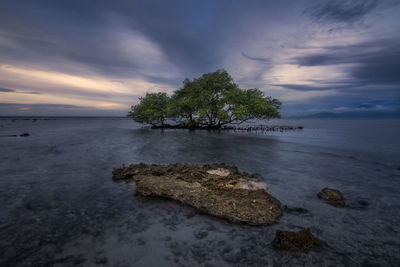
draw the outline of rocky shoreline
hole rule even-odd
[[[267,192],[267,186],[260,175],[241,172],[234,166],[228,166],[224,164],[209,164],[199,165],[179,164],[161,165],[134,164],[113,170],[113,181],[136,182],[136,192],[144,196],[169,198],[191,206],[205,213],[228,220],[235,223],[245,223],[251,225],[272,225],[282,216],[282,211],[298,214],[310,212],[305,208],[282,206],[280,201]],[[277,229],[274,239],[271,244],[275,248],[280,250],[307,252],[323,243],[307,229],[296,232]],[[340,191],[328,188],[324,188],[316,195],[327,203],[337,208],[346,206],[345,199]]]

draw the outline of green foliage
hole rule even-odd
[[[132,111],[127,115],[138,122],[163,126],[166,118],[174,119],[179,122],[182,127],[193,128],[205,128],[216,129],[228,124],[239,124],[246,121],[254,119],[267,119],[279,117],[279,111],[281,104],[279,100],[267,97],[258,89],[252,89],[244,90],[239,88],[233,81],[232,77],[224,70],[218,70],[214,72],[205,74],[198,78],[191,80],[186,78],[183,82],[183,87],[175,91],[170,99],[165,93],[151,94],[146,94],[146,97],[140,99],[140,103],[132,107]]]
[[[128,117],[132,118],[135,121],[141,123],[146,123],[155,126],[159,124],[163,126],[166,119],[169,113],[171,106],[171,100],[169,96],[165,93],[146,93],[146,96],[139,98],[140,103],[132,107],[130,112],[128,113]]]
[[[268,97],[264,97],[263,93],[258,89],[250,89],[246,90],[239,90],[235,92],[232,96],[230,100],[230,112],[231,116],[230,118],[231,122],[239,122],[239,123],[253,119],[268,119],[273,118],[280,117],[279,111],[281,104],[279,100]]]

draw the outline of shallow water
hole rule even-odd
[[[400,148],[400,120],[284,120],[268,122],[272,124],[305,126],[304,130],[292,132],[248,133],[169,130],[164,131],[145,129],[126,119],[59,118],[54,120],[0,120],[0,261],[1,266],[206,266],[279,266],[284,265],[327,266],[400,266],[400,260]],[[241,171],[261,173],[268,185],[268,190],[285,205],[307,208],[310,213],[285,212],[276,225],[260,227],[233,224],[198,212],[193,208],[170,201],[144,198],[134,194],[136,185],[112,182],[112,168],[136,162],[163,164],[179,162],[199,163],[220,162],[237,165]],[[275,251],[270,244],[277,229],[296,230],[308,228],[324,242],[322,247],[307,254]],[[316,195],[324,186],[340,189],[347,199],[348,208],[335,208],[318,199]],[[30,137],[9,137],[9,135],[30,132]],[[359,202],[363,199],[370,204],[364,208]]]

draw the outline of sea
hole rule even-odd
[[[400,119],[285,119],[257,122],[267,125],[304,127],[291,131],[191,131],[175,129],[165,130],[151,129],[126,118],[65,118],[55,117],[19,118],[2,117],[0,123],[0,266],[319,266],[400,266]],[[239,170],[262,175],[270,193],[288,207],[299,207],[309,210],[305,213],[286,210],[276,224],[269,226],[253,226],[237,224],[202,213],[191,207],[171,200],[145,197],[135,194],[135,183],[116,182],[112,180],[112,169],[140,162],[152,164],[187,163],[224,163],[237,166]],[[322,241],[322,245],[306,253],[275,250],[271,244],[277,229],[292,231],[307,229]],[[339,189],[345,197],[347,205],[343,208],[333,207],[317,197],[318,192],[325,187]],[[25,132],[30,136],[19,136]]]

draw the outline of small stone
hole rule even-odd
[[[135,240],[135,244],[139,246],[143,246],[147,243],[146,242],[143,238],[140,237]]]
[[[99,265],[101,264],[105,264],[109,262],[108,261],[107,257],[95,257],[95,263]]]
[[[280,250],[307,252],[316,247],[320,246],[321,242],[319,239],[312,235],[312,233],[308,230],[303,230],[296,232],[289,231],[277,230],[274,240],[272,242],[273,247]]]
[[[237,248],[235,249],[231,249],[225,252],[222,256],[223,260],[230,263],[236,263],[240,262],[241,258],[242,258],[242,254],[241,249]]]
[[[75,265],[80,265],[87,261],[81,253],[79,256],[78,254],[78,256],[74,258],[73,263]]]
[[[194,236],[198,239],[202,239],[208,236],[208,232],[204,231],[201,231],[194,233]]]
[[[19,135],[22,137],[26,137],[31,135],[28,133],[23,133]]]
[[[318,193],[318,197],[326,201],[327,203],[336,207],[344,207],[345,205],[345,199],[340,191],[336,190],[337,189],[324,188]]]
[[[289,212],[304,213],[308,213],[309,211],[307,209],[299,207],[290,207],[286,205],[284,205],[284,210],[285,210]]]
[[[357,202],[360,204],[360,205],[366,207],[364,206],[368,206],[369,203],[368,202],[364,200],[361,200]]]

